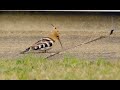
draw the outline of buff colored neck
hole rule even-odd
[[[51,32],[51,34],[49,34],[49,37],[55,41],[57,40],[56,33],[55,32]]]

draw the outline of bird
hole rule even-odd
[[[52,31],[49,35],[48,37],[43,37],[35,43],[23,51],[19,53],[22,54],[23,54],[32,50],[36,51],[40,51],[44,53],[45,53],[49,50],[53,48],[52,47],[56,41],[57,40],[58,40],[61,46],[61,48],[63,48],[60,38],[60,34],[56,27],[52,24],[50,25],[52,25],[54,29]]]

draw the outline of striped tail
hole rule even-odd
[[[30,47],[25,50],[19,53],[22,54],[23,54],[29,51],[30,51]]]

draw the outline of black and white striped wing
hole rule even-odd
[[[54,41],[52,39],[48,38],[43,38],[41,39],[35,43],[32,47],[33,50],[39,50],[43,51],[46,50],[51,49],[51,48],[53,45]]]
[[[51,49],[51,48],[53,45],[55,41],[50,38],[42,38],[33,45],[29,47],[25,50],[20,53],[22,54],[31,50],[35,50],[44,51]]]
[[[54,42],[51,38],[48,37],[42,38],[33,45],[38,45],[42,43],[49,42]]]

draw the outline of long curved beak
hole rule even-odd
[[[63,46],[60,39],[58,39],[59,42],[63,50]]]

